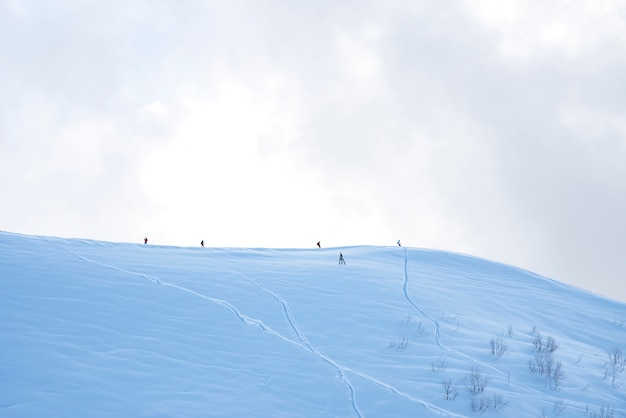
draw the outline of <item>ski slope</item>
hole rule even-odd
[[[513,267],[463,255],[415,248],[359,246],[323,249],[187,248],[30,236],[0,232],[0,417],[469,417],[489,415],[504,417],[626,417],[626,372],[611,367],[610,353],[620,348],[626,356],[626,305]],[[537,371],[537,363],[550,357],[552,370],[558,362],[561,373],[551,379]],[[346,265],[338,265],[339,250],[344,254]],[[552,340],[552,353],[545,349]]]

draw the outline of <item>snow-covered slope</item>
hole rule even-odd
[[[504,417],[626,417],[626,372],[611,362],[620,351],[626,354],[626,305],[508,266],[458,254],[401,247],[349,247],[325,249],[266,249],[184,248],[37,237],[0,232],[0,417],[418,417],[498,415]],[[340,250],[347,265],[337,265]]]

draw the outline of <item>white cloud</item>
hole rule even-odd
[[[573,101],[569,101],[561,106],[557,111],[559,120],[568,130],[573,135],[583,141],[589,143],[596,143],[607,137],[613,138],[619,144],[623,147],[621,151],[626,151],[626,120],[621,112],[599,109],[595,107],[586,105],[583,103]]]
[[[142,107],[137,113],[137,115],[140,121],[160,120],[168,116],[168,112],[165,106],[159,101],[155,101]]]
[[[336,58],[340,71],[362,89],[367,89],[376,88],[382,81],[382,63],[375,44],[380,37],[380,30],[372,27],[368,27],[357,37],[346,34],[341,34],[337,36],[336,43]]]
[[[576,55],[595,47],[606,39],[617,38],[620,43],[626,42],[626,23],[623,18],[626,7],[624,0],[603,0],[591,2],[582,0],[574,1],[555,1],[547,2],[532,0],[512,0],[508,1],[488,0],[474,1],[464,0],[468,11],[488,28],[498,34],[498,44],[501,52],[508,57],[524,58],[548,50],[559,51],[569,55]]]
[[[153,230],[169,241],[183,243],[201,236],[210,245],[237,245],[243,238],[250,244],[263,245],[271,241],[277,246],[297,241],[304,245],[313,235],[313,231],[306,232],[306,238],[292,236],[302,227],[302,220],[315,215],[324,205],[321,192],[314,183],[312,174],[302,173],[288,154],[289,135],[297,135],[297,129],[292,118],[283,119],[285,115],[279,103],[286,87],[269,75],[262,87],[245,84],[234,78],[219,80],[213,90],[215,95],[188,99],[181,103],[183,120],[166,145],[153,151],[145,160],[141,172],[142,183],[150,199],[158,209],[154,217],[148,221]],[[159,225],[177,225],[173,228],[164,228]]]

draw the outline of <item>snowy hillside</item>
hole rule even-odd
[[[1,232],[0,241],[0,417],[470,417],[479,416],[524,417],[626,417],[626,305],[512,267],[457,254],[402,247],[359,247],[290,249],[184,248],[25,236]],[[340,250],[347,264],[337,265]]]

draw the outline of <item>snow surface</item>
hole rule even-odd
[[[464,255],[413,248],[361,246],[321,249],[184,248],[30,236],[1,232],[0,241],[0,417],[431,417],[448,416],[555,417],[626,416],[626,372],[606,373],[611,348],[626,350],[626,305],[513,267]],[[545,377],[530,371],[530,362],[539,356],[531,339],[554,339],[559,345],[552,358],[561,363],[563,374],[555,388]],[[491,343],[506,350],[501,357],[491,354]],[[486,383],[483,393],[472,396],[469,389]],[[451,399],[446,400],[443,381],[448,383]],[[339,250],[343,253],[347,265],[338,265]]]

